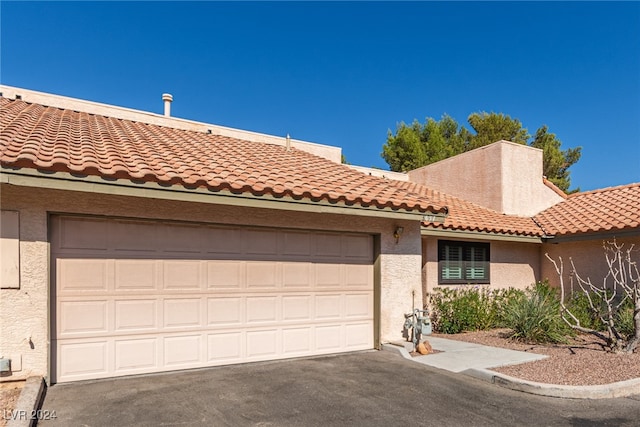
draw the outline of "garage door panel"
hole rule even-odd
[[[277,234],[270,230],[245,230],[245,235],[243,240],[244,244],[244,252],[249,255],[266,255],[275,256],[278,252]]]
[[[278,287],[279,280],[278,279],[278,264],[271,262],[261,262],[255,261],[245,263],[246,273],[246,284],[247,288],[270,288],[274,290]]]
[[[154,260],[143,260],[115,259],[115,271],[114,286],[116,291],[121,290],[155,290],[159,289],[158,276],[158,262]]]
[[[368,236],[349,236],[349,238],[345,239],[343,247],[345,251],[343,255],[347,258],[359,259],[361,260],[368,261],[371,259],[371,255],[373,251],[372,243],[372,239]]]
[[[58,372],[61,377],[67,377],[71,379],[83,379],[87,377],[99,377],[108,373],[107,353],[108,347],[107,340],[102,341],[86,342],[72,342],[60,344],[58,350],[59,357],[58,361],[64,361],[58,365]]]
[[[244,317],[244,298],[238,297],[230,297],[226,298],[207,298],[207,325],[212,326],[240,326]]]
[[[286,256],[288,260],[291,258],[295,259],[297,258],[308,259],[312,254],[312,242],[310,233],[298,232],[282,232],[282,254]]]
[[[160,245],[161,250],[165,252],[174,252],[192,254],[198,253],[202,251],[203,241],[203,235],[201,227],[191,226],[165,225],[163,226],[159,225],[160,237],[161,238]]]
[[[161,247],[159,240],[157,224],[147,222],[131,221],[112,221],[109,222],[108,239],[109,247],[117,251],[125,252],[130,251],[137,252],[141,251],[148,252],[157,252],[157,248]]]
[[[244,340],[242,332],[232,332],[226,333],[208,334],[207,338],[208,352],[207,360],[211,362],[226,362],[241,361],[243,354],[243,346],[242,344]]]
[[[245,277],[244,272],[245,262],[237,261],[216,261],[207,261],[207,286],[209,289],[224,290],[239,290],[244,287]]]
[[[108,332],[108,300],[98,300],[96,301],[61,301],[59,307],[58,336],[62,337],[69,336],[73,336]]]
[[[204,238],[204,252],[211,254],[240,255],[242,252],[242,245],[241,230],[230,228],[206,227],[201,230]]]
[[[52,221],[53,225],[57,226],[58,234],[58,241],[61,248],[69,250],[72,249],[97,250],[106,250],[108,246],[107,235],[108,237],[108,222],[104,220],[103,221],[79,217],[68,217],[61,221],[58,217]]]
[[[317,326],[315,329],[315,335],[316,349],[321,352],[334,351],[339,351],[343,347],[342,342],[342,329],[340,325],[329,325],[325,326]]]
[[[55,367],[53,382],[60,382],[301,356],[373,348],[373,249],[371,236],[297,230],[259,229],[167,223],[54,216],[51,247],[56,273],[54,283],[56,326],[53,339]],[[74,236],[89,231],[95,236]],[[72,237],[63,241],[63,233]],[[150,240],[158,246],[150,249]]]
[[[135,339],[115,340],[115,371],[119,372],[135,370],[152,370],[158,368],[158,338],[144,338],[142,339]]]
[[[372,310],[373,302],[370,294],[365,293],[363,294],[349,294],[344,296],[345,301],[344,305],[345,309],[344,317],[351,318],[367,318],[372,316]]]
[[[177,290],[197,290],[201,289],[204,281],[203,279],[202,262],[194,260],[172,260],[163,262],[164,270],[164,281],[163,285],[164,289]]]
[[[282,321],[309,321],[313,320],[312,309],[313,305],[312,303],[313,297],[310,295],[296,295],[292,296],[282,296]]]
[[[363,265],[353,264],[344,265],[345,273],[345,279],[344,286],[348,288],[371,288],[373,285],[373,271],[372,266],[364,264]]]
[[[99,259],[57,259],[58,284],[60,282],[59,291],[63,292],[68,291],[107,291],[109,284],[109,275],[112,265],[112,261]]]
[[[270,322],[276,322],[278,319],[278,313],[279,297],[263,296],[265,297],[246,297],[246,324],[252,324]]]
[[[313,264],[306,262],[284,262],[282,265],[282,283],[283,287],[288,288],[311,289],[313,286]]]
[[[318,288],[323,287],[340,287],[343,281],[342,276],[342,266],[339,264],[322,264],[316,265],[315,272],[315,276],[316,278],[315,283]]]
[[[302,327],[300,328],[295,328],[285,329],[282,331],[283,343],[283,353],[290,356],[294,356],[300,354],[308,354],[313,350],[312,343],[312,327]]]
[[[318,259],[327,258],[340,258],[342,251],[342,238],[341,234],[335,234],[319,233],[315,239],[316,245],[316,249],[315,254]]]
[[[163,306],[163,326],[166,328],[174,328],[197,327],[201,326],[201,312],[200,308],[201,302],[200,298],[187,299],[185,298],[179,298],[175,299],[165,299]]]
[[[164,338],[164,365],[168,366],[185,365],[195,366],[200,360],[201,336],[200,334],[193,334],[195,335],[168,336]]]
[[[346,348],[355,348],[359,349],[365,347],[373,348],[373,344],[372,339],[373,335],[371,326],[369,322],[364,322],[357,324],[349,324],[345,326]]]
[[[276,328],[271,329],[254,331],[246,331],[246,355],[247,359],[267,359],[277,357],[280,344],[279,330]]]
[[[315,312],[315,318],[322,320],[339,319],[341,315],[342,296],[338,294],[336,295],[320,295],[316,297]]]
[[[132,300],[115,300],[115,332],[122,332],[145,331],[152,329],[159,329],[158,318],[158,300],[147,300],[136,299]]]

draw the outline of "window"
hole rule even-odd
[[[443,284],[450,283],[464,284],[469,283],[489,283],[489,272],[490,250],[489,243],[482,243],[451,241],[438,241],[438,248],[439,283]]]

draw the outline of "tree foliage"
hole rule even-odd
[[[472,130],[458,124],[452,117],[445,115],[439,121],[428,117],[423,125],[417,120],[408,125],[403,122],[398,125],[395,133],[388,131],[387,140],[383,147],[382,156],[389,165],[392,171],[406,171],[418,168],[470,150],[484,146],[500,140],[505,140],[538,148],[543,149],[543,174],[563,191],[568,191],[570,184],[570,173],[569,168],[579,160],[581,153],[581,147],[562,150],[560,141],[555,134],[550,133],[546,125],[542,125],[532,137],[520,121],[502,113],[491,113],[481,112],[471,114],[467,120]]]

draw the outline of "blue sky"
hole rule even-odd
[[[563,148],[583,146],[582,159],[571,168],[572,186],[588,190],[640,181],[640,2],[349,2],[233,2],[0,2],[1,25],[0,80],[3,84],[162,113],[161,93],[173,93],[172,116],[294,138],[342,147],[349,163],[388,169],[380,154],[389,129],[395,130],[397,122],[440,118],[445,112],[464,125],[469,114],[479,111],[501,112],[521,120],[531,134],[544,123],[563,143]]]

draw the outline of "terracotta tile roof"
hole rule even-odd
[[[567,198],[567,194],[554,184],[545,177],[543,177],[543,184],[552,190],[557,194],[563,198],[565,199]]]
[[[630,229],[640,227],[640,183],[626,185],[573,194],[569,195],[566,200],[555,205],[538,214],[534,218],[549,235],[566,235],[571,234]]]
[[[450,195],[436,191],[417,183],[411,182],[393,181],[394,185],[420,195],[438,204],[448,206],[449,213],[443,223],[422,223],[426,227],[456,230],[486,232],[511,235],[540,237],[544,233],[531,218],[503,214]]]
[[[27,168],[113,178],[155,182],[167,185],[179,185],[189,188],[205,187],[213,191],[227,190],[236,193],[248,193],[255,195],[289,196],[296,200],[305,199],[368,207],[387,208],[424,212],[445,212],[446,208],[432,202],[429,198],[389,184],[389,180],[366,175],[323,158],[292,148],[288,150],[282,146],[247,141],[223,136],[183,130],[34,104],[2,97],[0,102],[0,139],[2,151],[0,161],[6,167]]]

